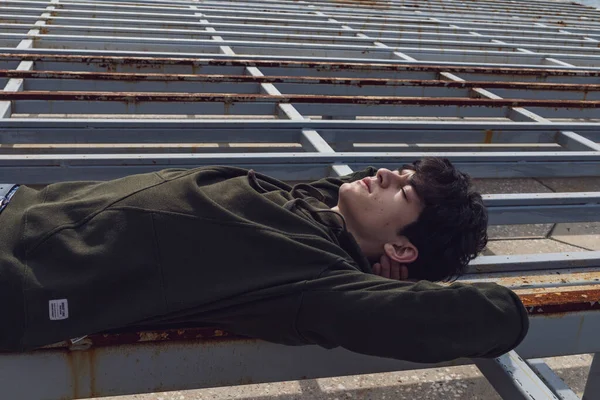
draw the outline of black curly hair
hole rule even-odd
[[[459,171],[447,159],[428,157],[404,166],[398,170],[407,169],[416,171],[410,182],[424,205],[424,209],[415,222],[403,228],[399,234],[407,237],[417,248],[419,252],[417,259],[407,266],[409,270],[409,279],[422,279],[432,281],[447,281],[457,277],[464,273],[468,263],[482,251],[487,243],[488,214],[480,194],[472,190],[470,176]]]

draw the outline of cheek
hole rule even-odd
[[[387,227],[393,224],[397,217],[393,201],[385,196],[374,195],[366,205],[365,203],[364,212],[369,214],[369,218],[373,224],[379,227]]]
[[[403,226],[406,226],[411,224],[417,221],[420,212],[419,209],[410,207],[412,208],[407,208],[402,214],[400,217],[402,222]]]

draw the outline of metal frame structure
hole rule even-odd
[[[248,167],[291,181],[316,179],[329,175],[343,175],[366,166],[391,167],[427,155],[446,156],[470,175],[487,178],[600,176],[600,9],[557,0],[529,0],[525,7],[515,0],[221,0],[0,0],[0,117],[0,181],[40,184],[77,179],[101,180],[164,168],[224,164]],[[95,334],[21,355],[0,354],[0,389],[11,398],[74,398],[431,367],[424,365],[363,356],[338,349],[288,348],[232,336],[217,330],[185,329],[174,331]],[[452,364],[474,362],[505,399],[575,399],[575,394],[538,358],[600,351],[600,252],[487,257],[475,259],[463,281],[496,281],[518,292],[531,315],[531,332],[518,350],[494,360],[459,360]],[[600,192],[486,196],[485,200],[493,225],[600,221]],[[595,356],[583,399],[600,399],[600,356]]]

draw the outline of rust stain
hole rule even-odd
[[[97,362],[96,357],[96,352],[94,348],[90,348],[86,353],[88,354],[89,365],[90,383],[90,397],[96,397],[100,394],[97,393],[96,384],[96,366]]]
[[[570,312],[596,310],[600,310],[600,289],[593,289],[591,290],[567,291],[555,291],[546,293],[528,294],[521,294],[519,296],[524,305],[527,309],[529,314],[535,315],[538,314],[562,314]]]
[[[95,397],[102,394],[98,392],[96,382],[96,369],[97,359],[95,349],[91,348],[84,351],[65,349],[59,349],[55,350],[63,353],[71,374],[72,394],[70,398]],[[89,382],[89,387],[83,387],[81,384]]]
[[[589,272],[574,272],[567,275],[561,275],[561,271],[557,271],[551,274],[522,276],[513,276],[501,277],[496,280],[504,286],[512,287],[526,285],[533,282],[535,284],[541,283],[550,284],[554,284],[558,282],[566,283],[571,282],[589,282],[593,284],[600,282],[600,273],[595,271]]]
[[[84,353],[93,348],[121,345],[143,343],[182,342],[191,341],[196,342],[200,341],[206,344],[233,341],[237,342],[241,341],[254,340],[248,338],[232,334],[219,328],[204,328],[167,329],[163,329],[136,331],[122,331],[94,334],[89,336],[85,339],[88,345],[86,349],[81,351],[73,350],[69,342],[66,341],[43,347],[33,351],[46,351],[50,349],[61,349],[70,353]]]
[[[484,143],[487,144],[491,144],[492,142],[493,134],[493,130],[489,129],[485,131],[485,136]]]
[[[600,101],[558,100],[520,99],[497,99],[450,97],[403,97],[393,96],[295,95],[235,94],[211,93],[144,92],[100,92],[78,91],[22,91],[20,92],[0,92],[0,100],[13,101],[41,100],[50,101],[104,101],[123,102],[129,104],[136,104],[140,102],[216,102],[225,103],[227,108],[235,102],[241,103],[268,102],[277,104],[294,103],[388,105],[447,106],[452,105],[462,107],[473,106],[496,107],[534,107],[559,108],[600,108]]]
[[[74,356],[72,352],[67,352],[65,355],[68,366],[71,373],[72,391],[72,398],[79,398],[79,383],[77,371],[78,371],[76,364],[74,361]]]

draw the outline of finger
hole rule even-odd
[[[373,266],[373,273],[376,275],[381,275],[381,264],[377,263],[376,262]]]
[[[394,280],[400,280],[400,266],[396,265],[393,265],[391,268],[390,278]]]
[[[380,263],[382,266],[382,267],[387,265],[389,268],[390,264],[390,260],[389,257],[385,254],[383,254],[380,258]]]
[[[381,268],[381,275],[379,275],[386,278],[390,278],[390,264],[387,259],[386,257],[385,261],[382,257]]]
[[[407,267],[403,265],[400,269],[402,271],[400,272],[401,278],[399,279],[403,280],[407,280],[409,275],[408,274],[408,269]]]

